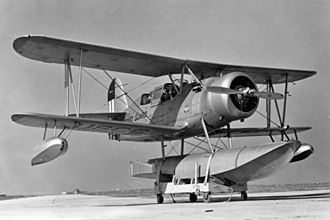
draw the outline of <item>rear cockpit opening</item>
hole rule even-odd
[[[150,104],[151,100],[151,96],[150,93],[145,93],[141,95],[141,100],[140,105],[145,105]]]

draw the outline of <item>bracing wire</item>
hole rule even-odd
[[[225,148],[228,148],[226,144],[222,141],[220,137],[219,137],[217,141],[215,146],[219,149],[223,149],[222,148],[217,146],[219,142],[220,141]]]
[[[136,103],[128,94],[129,93],[143,85],[149,82],[155,78],[150,78],[152,79],[149,79],[128,92],[123,91],[117,83],[116,83],[118,88],[121,89],[124,94],[127,95],[127,96],[134,105],[136,105],[139,110],[144,114],[145,114],[147,120],[148,118],[150,122],[151,121],[152,121],[150,117],[144,113],[144,112]],[[83,67],[83,71],[100,85],[105,89],[108,90],[108,87],[105,85],[90,73],[84,68]],[[105,74],[112,80],[113,80],[113,78],[106,70],[102,69]],[[136,113],[141,113],[139,112],[130,106],[129,107]],[[97,108],[99,109],[106,105],[107,104],[105,104],[101,107]],[[73,61],[77,66],[78,64]]]
[[[89,76],[93,79],[100,85],[107,90],[109,88],[105,85],[90,73],[83,67],[83,71]],[[76,62],[75,63],[73,59],[72,62],[76,64],[77,66],[78,64]]]
[[[174,150],[176,154],[179,154],[175,148],[178,146],[179,141],[176,141],[174,145],[173,146],[171,142],[168,143],[171,145],[171,148],[168,152],[166,156],[166,157],[170,155]]]
[[[267,119],[267,116],[266,116],[259,111],[257,110],[256,112],[264,118]],[[271,122],[272,123],[278,127],[282,127],[281,126],[277,124],[277,123],[272,120],[270,120]]]
[[[152,121],[152,120],[140,107],[127,93],[128,92],[126,92],[115,82],[119,89],[126,95],[127,95],[127,96],[136,107],[140,110],[142,114],[146,116],[147,120],[148,118],[151,123]],[[114,78],[109,75],[111,74],[108,74],[106,70],[102,69],[105,74],[111,79],[112,79]]]
[[[202,143],[208,144],[207,140],[206,142],[204,138],[203,140],[198,138],[199,137],[192,137],[196,140],[201,141],[201,143]],[[217,146],[213,144],[211,144],[212,146],[217,148]]]
[[[194,147],[188,154],[190,154],[197,148],[198,148],[206,152],[210,152],[204,148],[199,146],[203,141],[201,141],[197,144],[194,144],[190,142],[186,141],[184,142],[187,143]]]
[[[135,87],[127,92],[127,93],[131,93],[132,92],[138,88],[139,88],[149,82],[155,79],[156,78],[151,78],[147,80]]]

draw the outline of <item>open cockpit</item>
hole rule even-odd
[[[148,93],[143,93],[141,96],[140,101],[140,105],[142,106],[150,104],[153,106],[172,100],[179,94],[180,94],[180,85],[183,87],[188,84],[188,80],[183,80],[183,81],[182,85],[179,80],[174,80],[176,81],[164,83],[163,85],[155,87],[153,90]]]

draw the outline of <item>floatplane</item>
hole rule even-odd
[[[188,195],[191,202],[197,201],[197,195],[202,195],[204,201],[210,201],[212,192],[239,192],[243,200],[247,200],[247,182],[269,176],[291,163],[303,160],[314,152],[312,145],[299,141],[297,133],[312,129],[307,126],[289,126],[285,124],[288,89],[288,84],[313,76],[316,71],[233,65],[181,59],[66,40],[42,36],[28,36],[18,37],[13,44],[14,50],[22,56],[33,60],[64,65],[65,87],[67,94],[65,114],[56,115],[36,113],[13,114],[11,118],[16,123],[27,126],[44,128],[43,140],[34,149],[33,166],[48,162],[63,155],[68,150],[68,142],[62,133],[76,131],[106,133],[112,141],[160,142],[161,156],[145,162],[131,162],[131,174],[135,177],[155,179],[154,188],[158,203],[163,203],[165,194],[172,194],[184,193]],[[99,113],[80,113],[81,89],[81,77],[85,68],[99,69],[111,78],[108,89],[108,111]],[[147,90],[134,99],[127,93],[119,79],[111,77],[108,71],[152,77],[168,76],[167,82],[156,86],[151,90]],[[230,125],[237,120],[242,122],[257,112],[260,99],[265,99],[266,111],[264,115],[266,122],[265,127],[248,127],[234,128]],[[269,143],[250,146],[232,146],[232,138],[266,136],[270,137]],[[187,153],[184,148],[189,144],[200,147],[187,140],[193,138],[205,145],[202,153]],[[166,142],[177,141],[179,148],[175,156],[166,156]],[[71,69],[72,65],[79,67],[78,76],[78,93],[76,91]],[[72,94],[75,112],[70,114],[69,103],[70,89]],[[271,112],[274,107],[280,123],[274,123]],[[274,85],[284,85],[284,93],[275,92]],[[221,146],[212,140],[228,139],[228,144]],[[54,134],[47,138],[47,129],[54,129]],[[257,85],[265,87],[263,91],[258,89]],[[279,141],[274,141],[274,136],[278,137]]]

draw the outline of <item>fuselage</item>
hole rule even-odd
[[[178,139],[190,137],[203,134],[201,119],[204,119],[208,129],[213,130],[224,126],[233,121],[243,119],[252,115],[255,111],[258,105],[258,98],[254,97],[240,97],[237,95],[231,95],[214,93],[207,91],[206,86],[221,86],[229,88],[234,87],[235,89],[248,86],[255,86],[249,76],[243,73],[238,72],[234,72],[221,77],[212,77],[202,80],[204,87],[195,83],[182,83],[182,89],[178,85],[175,89],[171,83],[167,83],[161,86],[156,87],[151,92],[142,94],[128,110],[124,120],[136,123],[147,123],[159,125],[171,126],[181,128],[185,127],[185,132],[169,137],[164,137],[164,139]],[[131,136],[121,136],[121,140],[148,141],[154,141],[153,137],[145,136],[139,136],[135,137]],[[244,85],[244,82],[249,82],[249,85]]]

